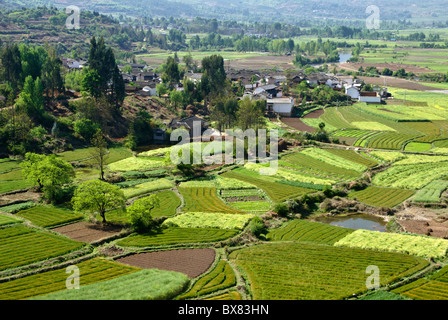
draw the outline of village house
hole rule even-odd
[[[181,128],[183,128],[189,131],[190,136],[193,137],[193,136],[195,132],[193,132],[194,126],[198,125],[201,129],[200,135],[201,134],[209,127],[209,123],[206,121],[196,116],[192,116],[187,118],[181,119],[172,119],[168,125],[169,128],[173,130]]]
[[[277,98],[267,99],[267,107],[266,112],[269,114],[277,114],[281,116],[287,117],[291,117],[292,116],[292,112],[294,105],[294,99],[291,97],[283,97],[281,98]]]
[[[359,98],[357,99],[361,102],[370,103],[377,103],[377,104],[381,103],[382,99],[378,92],[360,92]]]

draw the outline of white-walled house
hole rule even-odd
[[[360,102],[371,103],[377,103],[377,104],[381,103],[382,99],[380,95],[376,92],[360,92],[360,95],[358,99]]]
[[[360,93],[359,89],[356,87],[352,85],[345,88],[345,93],[351,97],[353,99],[359,99]]]
[[[282,98],[277,98],[267,99],[267,110],[265,110],[269,113],[275,113],[280,115],[289,117],[292,116],[292,112],[294,104],[294,99],[291,97],[280,97]]]

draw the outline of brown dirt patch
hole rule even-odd
[[[282,118],[281,121],[285,124],[297,130],[312,133],[315,131],[315,128],[307,125],[301,119],[297,118]]]
[[[315,110],[309,113],[302,118],[319,118],[323,113],[324,115],[324,110],[322,109],[317,109],[319,110]]]
[[[41,194],[28,190],[30,191],[14,193],[6,195],[0,197],[0,202],[5,203],[17,203],[22,201],[26,202],[27,201],[39,201]]]
[[[51,230],[65,235],[70,238],[74,240],[85,242],[93,242],[119,234],[121,231],[121,227],[111,226],[104,226],[100,224],[95,224],[83,221],[82,222],[74,223],[69,225],[56,228]]]
[[[235,69],[259,70],[272,69],[277,68],[285,70],[286,69],[294,68],[293,61],[295,56],[291,55],[292,56],[287,56],[259,55],[261,56],[252,57],[230,61],[230,66]]]
[[[399,222],[407,232],[431,236],[441,238],[448,237],[448,222],[444,222],[442,223],[433,221],[433,220],[428,221],[410,220],[404,220]]]
[[[397,221],[407,232],[425,235],[429,235],[434,237],[443,238],[448,236],[448,209],[444,208],[439,209],[414,207],[408,207],[395,214]]]
[[[216,253],[213,249],[182,249],[180,250],[173,250],[154,252],[135,254],[116,260],[118,262],[146,269],[157,268],[157,269],[173,271],[184,273],[190,278],[195,278],[207,271],[214,262]]]
[[[383,108],[378,109],[380,110],[392,113],[401,114],[402,114],[402,113],[394,111],[393,111]]]

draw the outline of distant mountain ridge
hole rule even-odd
[[[448,18],[448,14],[445,10],[448,2],[444,0],[429,0],[424,2],[412,0],[378,0],[371,2],[340,0],[243,0],[152,0],[129,0],[125,2],[120,0],[1,0],[2,7],[38,6],[47,5],[63,6],[76,5],[82,8],[109,14],[124,14],[134,16],[149,16],[182,17],[193,18],[197,16],[208,18],[216,18],[221,20],[258,21],[268,22],[279,21],[291,23],[302,20],[324,19],[335,20],[365,20],[369,15],[365,9],[371,4],[377,5],[380,10],[380,19],[389,20],[419,19],[428,21]]]

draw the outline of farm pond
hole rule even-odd
[[[367,230],[385,232],[387,223],[381,218],[374,216],[366,214],[354,214],[352,215],[342,216],[326,217],[322,217],[316,218],[316,221],[332,225],[354,229],[363,229]]]

